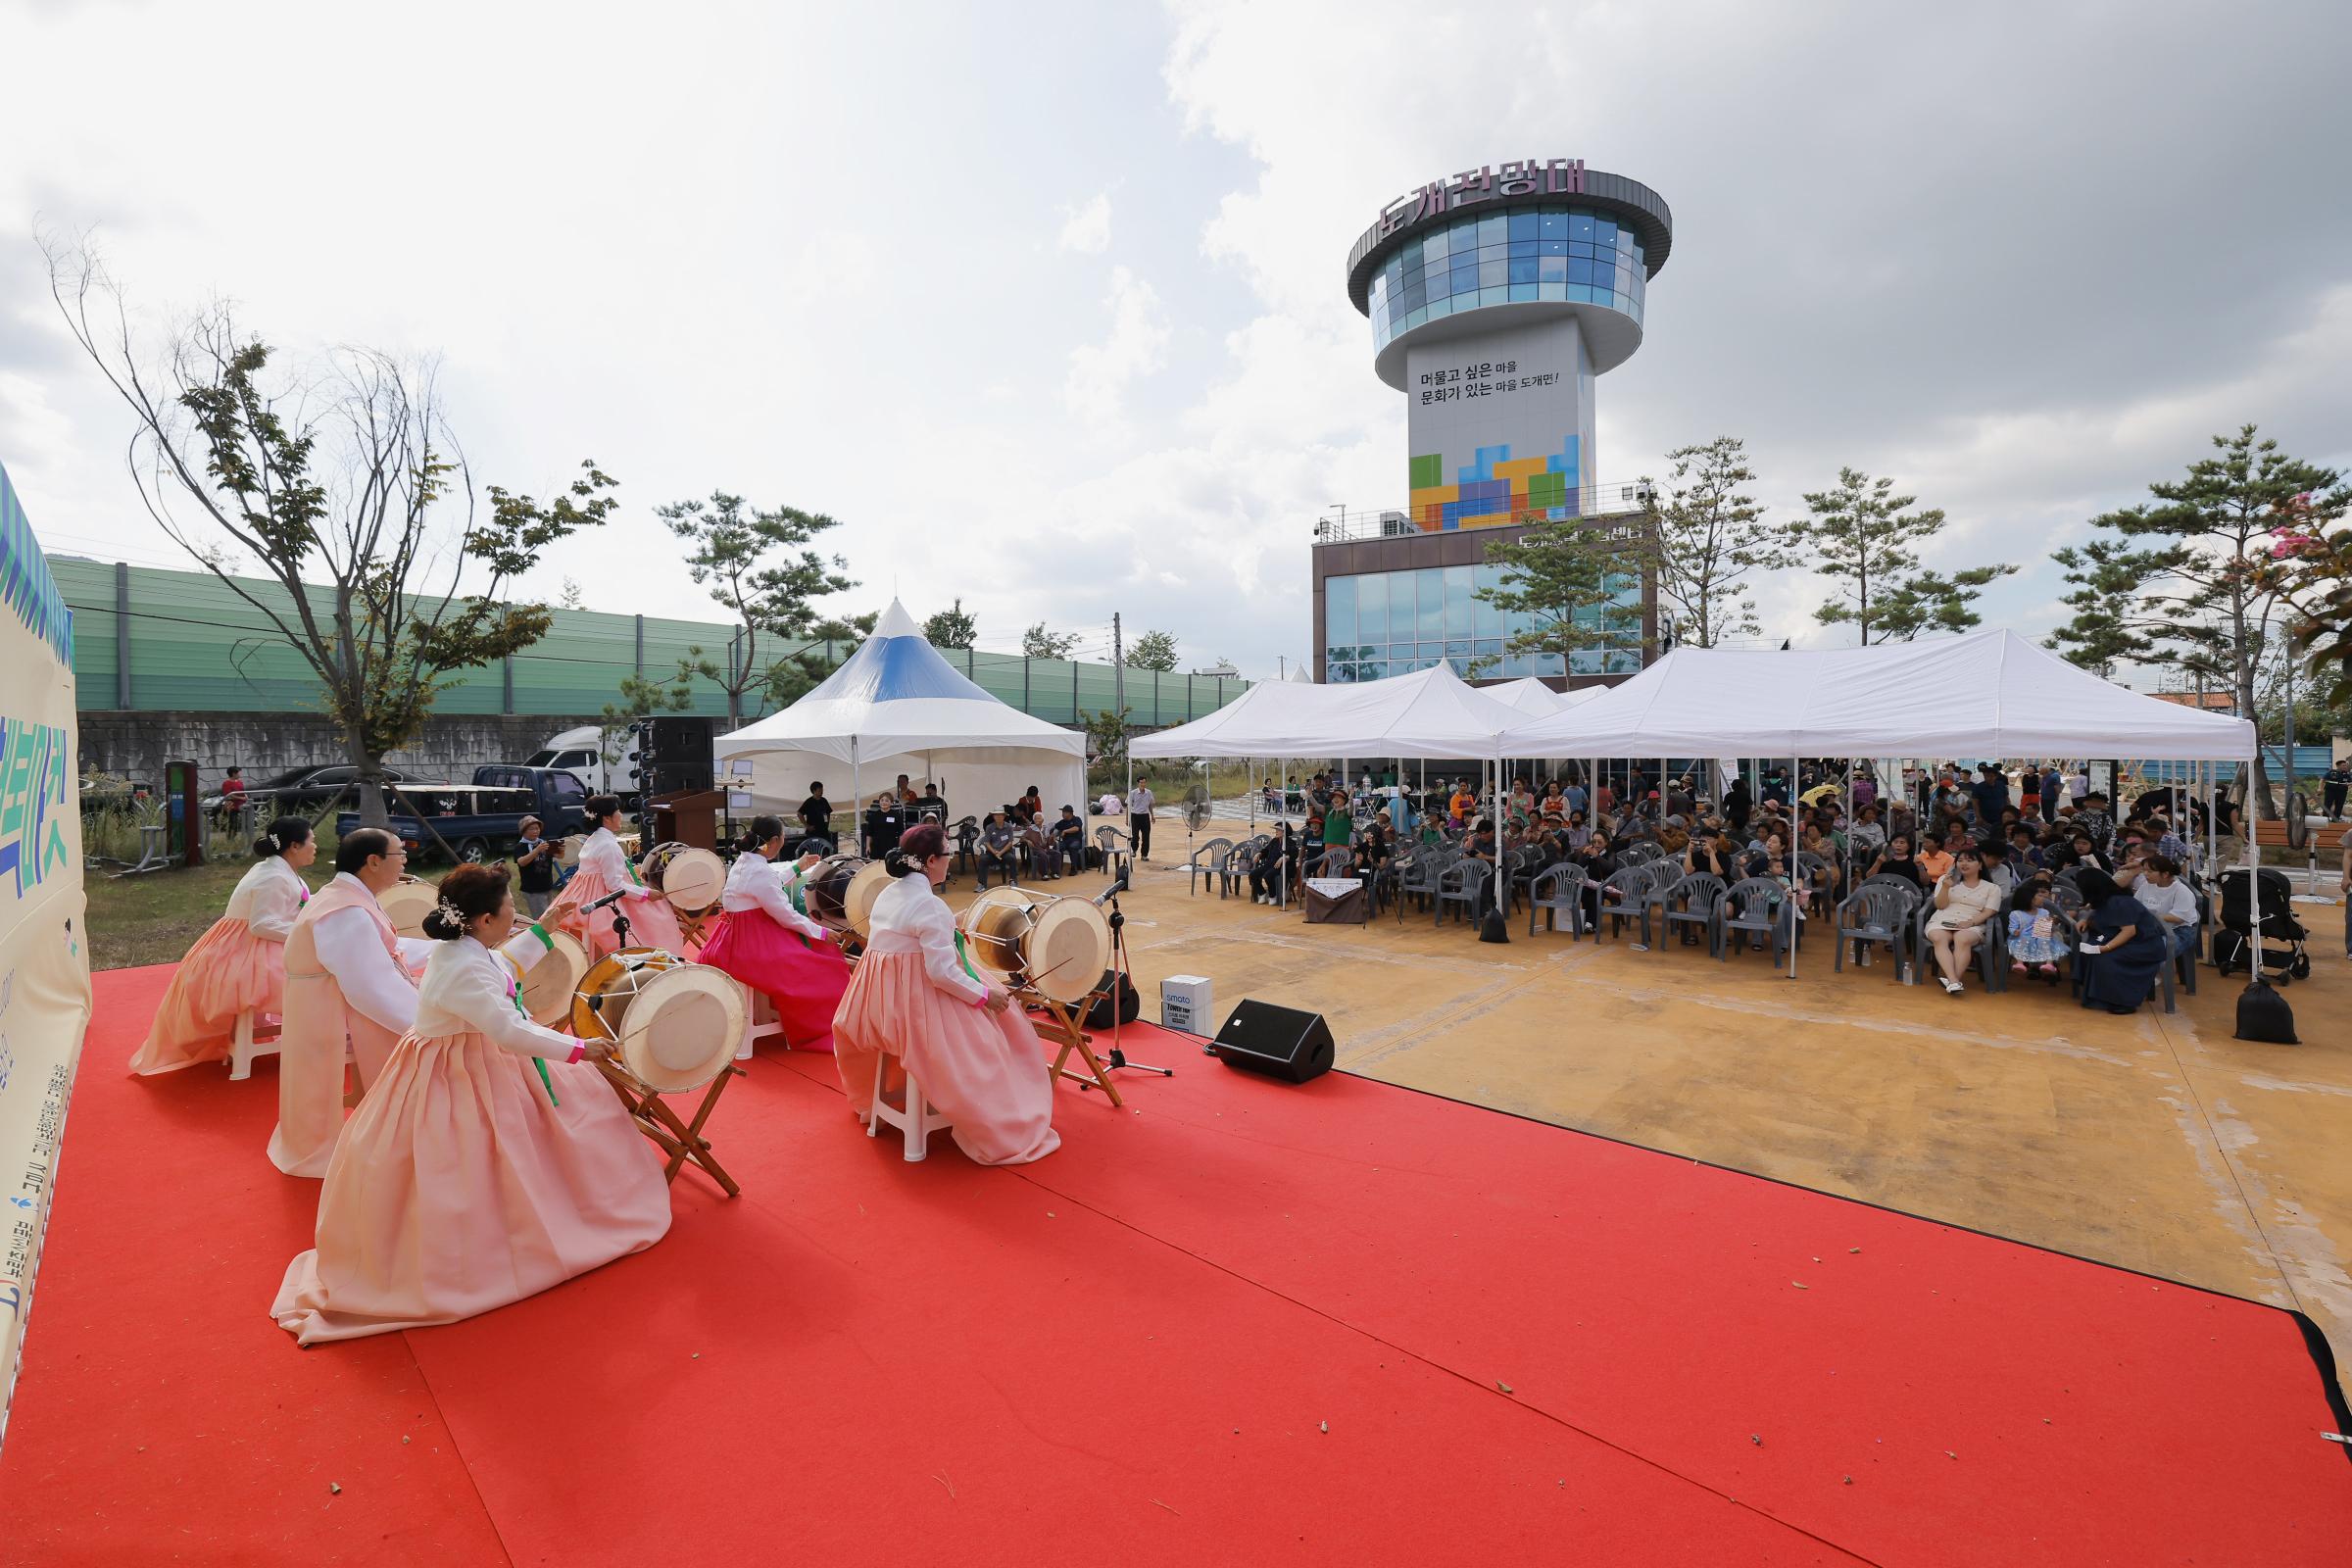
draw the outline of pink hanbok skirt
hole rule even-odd
[[[672,1217],[661,1160],[593,1065],[550,1061],[554,1103],[532,1060],[469,1032],[433,1039],[405,1036],[344,1128],[325,1175],[312,1250],[293,1258],[271,1308],[273,1318],[304,1345],[458,1321],[525,1298],[659,1242]]]
[[[975,1164],[1021,1164],[1041,1158],[1059,1148],[1060,1138],[1052,1125],[1053,1082],[1041,1040],[1018,1006],[994,1014],[933,985],[919,951],[874,952],[861,956],[832,1024],[838,1071],[852,1107],[863,1118],[870,1110],[878,1053],[899,1055],[932,1103],[951,1118],[954,1141]]]
[[[144,1044],[128,1062],[132,1071],[146,1076],[230,1058],[237,1015],[248,1009],[272,1016],[281,1011],[285,982],[284,944],[254,936],[244,921],[223,917],[213,924],[183,957],[157,1008]]]
[[[559,892],[541,920],[547,927],[568,932],[588,945],[592,959],[602,958],[616,950],[614,911],[619,909],[629,922],[628,946],[660,948],[681,957],[693,957],[674,912],[660,894],[631,899],[583,914],[582,906],[613,891],[598,873],[583,866]]]
[[[797,1050],[831,1053],[833,1019],[850,982],[851,971],[839,949],[830,941],[816,941],[782,926],[763,909],[728,911],[703,947],[700,961],[722,970],[772,1001],[788,1047]]]

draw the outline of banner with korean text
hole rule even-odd
[[[10,481],[0,467],[0,1440],[4,1437],[55,1180],[70,1093],[90,1010],[71,616]]]

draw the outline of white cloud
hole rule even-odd
[[[1108,192],[1098,194],[1082,206],[1062,208],[1064,220],[1058,236],[1058,245],[1064,250],[1091,255],[1103,253],[1109,245],[1111,205]]]
[[[1123,267],[1114,267],[1104,301],[1112,318],[1107,335],[1099,343],[1081,345],[1070,352],[1064,394],[1069,411],[1091,425],[1104,429],[1115,428],[1122,416],[1125,392],[1131,382],[1162,368],[1171,333],[1160,299],[1150,283]]]

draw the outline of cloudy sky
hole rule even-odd
[[[1195,4],[202,7],[0,3],[11,83],[0,112],[0,456],[52,549],[174,564],[123,472],[127,418],[61,329],[34,233],[89,231],[149,327],[216,296],[293,359],[349,343],[432,355],[478,481],[544,493],[589,456],[622,481],[623,514],[598,542],[559,551],[530,588],[576,580],[595,609],[709,615],[652,509],[716,488],[831,514],[863,610],[900,593],[918,616],[960,595],[994,649],[1038,619],[1103,647],[1111,614],[1178,634],[1188,665],[1225,655],[1253,676],[1307,651],[1310,527],[1328,507],[1402,504],[1404,404],[1372,375],[1370,328],[1344,296],[1345,254],[1383,202],[1435,176],[1519,157],[1573,157],[1652,185],[1675,211],[1673,260],[1650,285],[1644,348],[1598,383],[1598,480],[1661,472],[1664,451],[1724,432],[1745,437],[1776,512],[1856,465],[1951,514],[1932,564],[2024,564],[1985,598],[1986,619],[2040,633],[2059,617],[2049,550],[2249,419],[2312,460],[2352,465],[2352,97],[2340,88],[2352,19],[2344,4],[1634,5]],[[1762,594],[1774,637],[1833,641],[1807,614],[1820,588],[1792,575]]]

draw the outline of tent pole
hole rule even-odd
[[[865,848],[862,836],[862,818],[863,805],[859,789],[858,759],[858,739],[853,735],[851,742],[851,759],[853,770],[853,786],[851,806],[851,827],[853,854],[862,856]]]
[[[1798,926],[1796,918],[1797,863],[1795,858],[1798,804],[1798,760],[1792,758],[1788,776],[1788,837],[1784,844],[1787,860],[1786,884],[1788,890],[1786,912],[1788,926],[1788,944],[1787,979],[1795,979],[1795,942]]]

